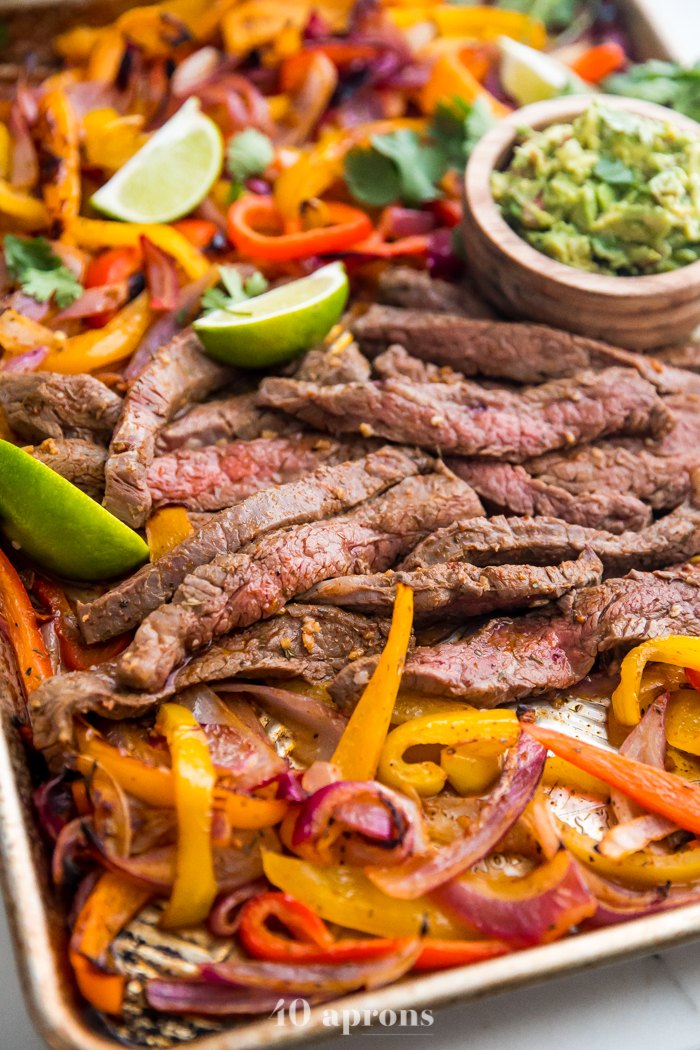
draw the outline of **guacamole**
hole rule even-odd
[[[700,140],[691,138],[668,122],[654,121],[595,102],[571,123],[553,125],[540,132],[524,128],[507,169],[492,174],[491,190],[507,221],[517,233],[538,250],[563,263],[587,271],[622,276],[657,274],[687,265],[700,259]]]

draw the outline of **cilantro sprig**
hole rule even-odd
[[[232,266],[221,266],[219,270],[220,282],[219,286],[209,289],[203,294],[201,304],[203,316],[217,310],[225,310],[237,314],[236,306],[255,296],[267,290],[268,282],[260,272],[256,271],[243,281],[238,270]]]
[[[62,309],[70,305],[82,295],[84,289],[73,273],[54,252],[47,240],[41,237],[29,238],[7,234],[4,239],[4,257],[9,273],[20,285],[24,293],[40,302],[48,302],[52,297],[57,306]]]

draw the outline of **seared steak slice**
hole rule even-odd
[[[528,564],[549,565],[576,557],[588,547],[601,559],[608,575],[621,575],[635,568],[651,570],[684,561],[700,553],[700,510],[690,504],[684,504],[639,532],[629,532],[618,535],[570,524],[555,518],[541,517],[512,517],[474,518],[455,523],[427,538],[402,562],[401,569],[411,571],[447,562],[463,561],[475,565]]]
[[[331,384],[358,381],[365,381],[370,378],[371,367],[369,362],[360,351],[356,343],[351,343],[346,346],[341,345],[339,349],[333,347],[312,349],[302,359],[295,373],[295,378],[323,384]]]
[[[407,267],[395,267],[388,267],[380,276],[378,290],[379,299],[382,303],[419,310],[460,315],[473,318],[494,318],[493,309],[482,299],[470,281],[464,279],[457,283],[430,277],[426,272]]]
[[[105,473],[106,487],[104,502],[106,508],[131,527],[137,528],[144,525],[151,508],[151,499],[147,482],[148,469],[154,457],[156,437],[161,429],[187,402],[200,400],[232,378],[231,370],[206,357],[195,334],[186,330],[160,349],[132,383],[124,401],[120,418],[113,434]]]
[[[345,516],[305,524],[268,534],[239,553],[222,555],[188,575],[175,593],[171,602],[150,614],[138,629],[135,638],[118,660],[120,681],[138,689],[161,688],[171,671],[191,652],[209,644],[214,638],[273,615],[289,601],[322,580],[351,573],[381,571],[388,568],[426,535],[457,517],[480,513],[480,505],[471,488],[451,474],[444,472],[409,478]]]
[[[11,428],[18,439],[28,442],[39,442],[46,438],[74,437],[90,439],[107,444],[118,418],[122,402],[120,397],[99,380],[87,374],[67,375],[43,372],[22,374],[5,372],[0,375],[0,405]]]
[[[650,522],[651,514],[649,507],[639,499],[623,490],[616,491],[606,488],[576,494],[548,479],[532,477],[523,466],[477,460],[455,459],[450,457],[447,462],[451,469],[470,484],[493,510],[506,511],[518,515],[540,515],[556,517],[572,523],[616,533],[642,528]],[[588,445],[583,451],[592,451]]]
[[[603,563],[589,550],[585,550],[576,561],[566,561],[554,566],[510,565],[479,567],[463,563],[440,564],[410,572],[401,570],[365,575],[348,576],[322,582],[309,591],[304,600],[339,606],[355,612],[390,617],[398,582],[411,586],[414,593],[414,608],[416,619],[424,622],[436,619],[472,617],[500,610],[523,608],[559,598],[570,590],[601,582]]]
[[[497,618],[463,640],[416,648],[408,657],[402,681],[405,688],[429,695],[451,696],[486,708],[551,690],[566,688],[581,680],[592,668],[598,653],[619,645],[630,647],[645,640],[679,633],[700,635],[700,568],[689,564],[656,573],[631,572],[629,576],[572,592],[545,610],[528,613],[519,619]],[[349,707],[361,693],[377,661],[369,656],[343,670],[331,687],[331,695],[341,707]]]
[[[154,459],[148,473],[148,485],[154,505],[180,503],[193,510],[218,510],[232,505],[260,490],[302,478],[325,464],[332,465],[359,458],[372,449],[372,443],[365,441],[337,441],[325,435],[301,434],[291,438],[259,438],[248,442],[240,441],[198,449],[181,449]]]
[[[351,327],[364,352],[372,357],[394,342],[404,346],[409,353],[423,360],[451,367],[467,375],[481,375],[529,384],[571,376],[582,370],[599,370],[615,366],[635,368],[661,392],[700,392],[700,381],[690,373],[643,354],[637,354],[588,338],[542,325],[471,319],[458,315],[419,310],[403,310],[392,306],[372,305],[368,311],[353,321]]]
[[[364,436],[378,435],[396,441],[463,455],[522,461],[543,452],[617,433],[662,433],[669,427],[670,417],[653,387],[632,370],[612,368],[599,373],[581,373],[574,378],[555,381],[517,393],[477,388],[475,384],[416,384],[399,379],[325,386],[292,379],[269,377],[260,384],[259,404],[295,415],[314,426],[335,433],[360,433]]]
[[[302,522],[317,520],[337,514],[385,491],[403,479],[431,468],[431,460],[422,453],[406,449],[386,447],[358,460],[336,466],[322,467],[299,481],[257,493],[242,502],[215,515],[198,531],[152,565],[148,565],[91,603],[79,606],[79,620],[84,637],[89,642],[103,640],[136,626],[149,613],[168,600],[189,572],[221,555],[233,553],[268,531]]]
[[[422,361],[408,353],[405,348],[397,344],[393,344],[373,359],[372,366],[373,373],[380,378],[405,378],[412,382],[421,384],[433,382],[446,383],[465,383],[464,376],[447,366],[441,366]]]
[[[48,438],[37,446],[31,446],[26,449],[32,456],[52,469],[96,500],[101,500],[104,489],[104,470],[108,452],[104,447],[86,439],[74,438]]]

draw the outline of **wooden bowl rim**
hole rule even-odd
[[[586,94],[565,96],[524,106],[503,119],[478,142],[469,159],[464,176],[465,206],[471,222],[476,224],[484,237],[521,269],[535,272],[554,283],[579,291],[617,298],[645,298],[681,290],[700,283],[700,260],[666,273],[638,276],[608,275],[584,271],[552,259],[529,244],[510,227],[493,198],[490,187],[490,174],[499,168],[514,145],[521,127],[530,127],[539,130],[554,123],[571,120],[582,112],[594,101],[602,101],[613,108],[629,111],[641,116],[672,123],[694,137],[700,137],[700,124],[691,118],[652,102],[619,96]]]

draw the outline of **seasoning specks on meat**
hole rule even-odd
[[[122,399],[97,378],[87,374],[67,375],[46,372],[24,373],[2,372],[0,376],[0,405],[11,429],[18,439],[28,442],[40,442],[46,438],[81,438],[107,444],[120,413]]]

